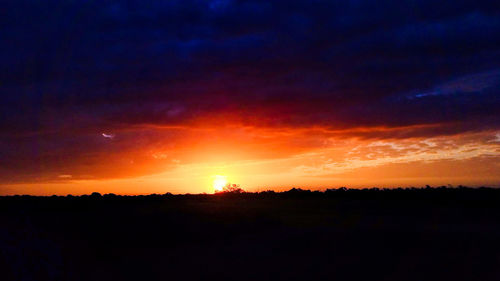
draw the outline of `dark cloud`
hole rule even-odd
[[[50,150],[56,155],[82,154],[85,136],[142,125],[185,126],[202,123],[211,126],[229,121],[259,127],[297,127],[320,126],[336,129],[363,127],[401,127],[426,124],[440,128],[424,131],[426,135],[498,129],[500,101],[500,3],[496,1],[289,1],[186,0],[180,1],[3,1],[0,13],[0,60],[0,133],[2,149],[10,149],[5,159],[27,159],[39,142],[50,142],[54,135],[60,144]],[[105,154],[100,143],[89,147],[85,152]]]

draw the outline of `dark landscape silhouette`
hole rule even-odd
[[[326,280],[495,280],[499,278],[500,190],[492,188],[442,187],[379,189],[351,189],[343,188],[314,191],[293,188],[283,192],[245,192],[236,185],[230,191],[216,194],[174,195],[170,193],[132,196],[94,193],[80,196],[52,196],[44,197],[20,195],[0,197],[0,260],[2,280]]]

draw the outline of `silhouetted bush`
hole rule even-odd
[[[225,186],[224,186],[222,191],[218,192],[215,193],[217,194],[238,194],[245,193],[245,191],[237,184],[231,184],[229,183]]]

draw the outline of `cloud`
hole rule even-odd
[[[71,165],[73,170],[98,177],[148,174],[169,168],[171,164],[159,167],[152,164],[151,151],[161,151],[184,163],[189,157],[182,155],[192,143],[200,152],[223,141],[209,133],[194,137],[191,130],[214,130],[225,134],[228,127],[254,128],[252,135],[259,135],[259,143],[252,146],[235,133],[227,134],[241,141],[228,146],[252,147],[256,158],[282,156],[314,149],[325,140],[346,138],[387,139],[429,138],[476,132],[491,132],[499,129],[500,5],[494,1],[397,1],[391,0],[336,1],[190,1],[53,1],[7,0],[0,13],[1,51],[0,87],[0,155],[10,165],[1,174],[33,179],[44,173],[56,178],[62,166]],[[291,143],[288,153],[273,151],[278,134],[299,134]],[[317,135],[317,139],[302,135],[301,130]],[[112,172],[105,165],[114,165],[122,168]],[[138,168],[131,169],[128,164],[132,158]]]
[[[481,92],[493,87],[494,91],[498,89],[500,85],[500,71],[496,70],[472,75],[468,75],[443,84],[436,87],[430,91],[410,95],[409,98],[420,98],[428,96],[445,95],[449,95],[465,93],[472,93],[470,94]]]
[[[112,139],[116,136],[113,134],[102,133],[101,135],[105,138]]]
[[[294,168],[294,173],[301,174],[305,176],[333,176],[346,173],[356,169],[377,167],[391,164],[412,163],[427,163],[449,161],[466,161],[479,158],[500,159],[500,153],[499,146],[488,141],[490,134],[485,135],[479,134],[473,134],[453,138],[445,137],[439,137],[427,139],[415,139],[392,141],[385,140],[381,141],[369,141],[357,142],[349,148],[347,148],[342,156],[332,159],[332,152],[327,149],[320,151],[319,159],[323,159],[311,165],[301,165]],[[339,153],[336,149],[334,153]]]

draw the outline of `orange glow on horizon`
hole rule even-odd
[[[176,193],[212,193],[222,191],[229,181],[238,183],[246,191],[285,190],[294,187],[320,189],[340,187],[385,187],[439,185],[480,185],[497,186],[500,181],[500,131],[474,132],[460,135],[422,136],[403,137],[399,134],[379,136],[381,128],[372,128],[377,138],[353,135],[346,132],[321,130],[317,127],[275,130],[251,127],[224,127],[193,131],[180,127],[159,129],[151,127],[133,130],[116,131],[116,138],[104,140],[103,145],[111,149],[91,157],[71,158],[71,165],[61,165],[50,169],[42,167],[34,177],[2,184],[0,194],[64,195],[69,194],[88,194],[92,192],[125,194]],[[405,134],[415,128],[403,127],[396,129],[390,129],[391,133],[400,129]],[[143,145],[136,145],[140,136],[148,136]],[[420,129],[427,126],[414,127]]]

